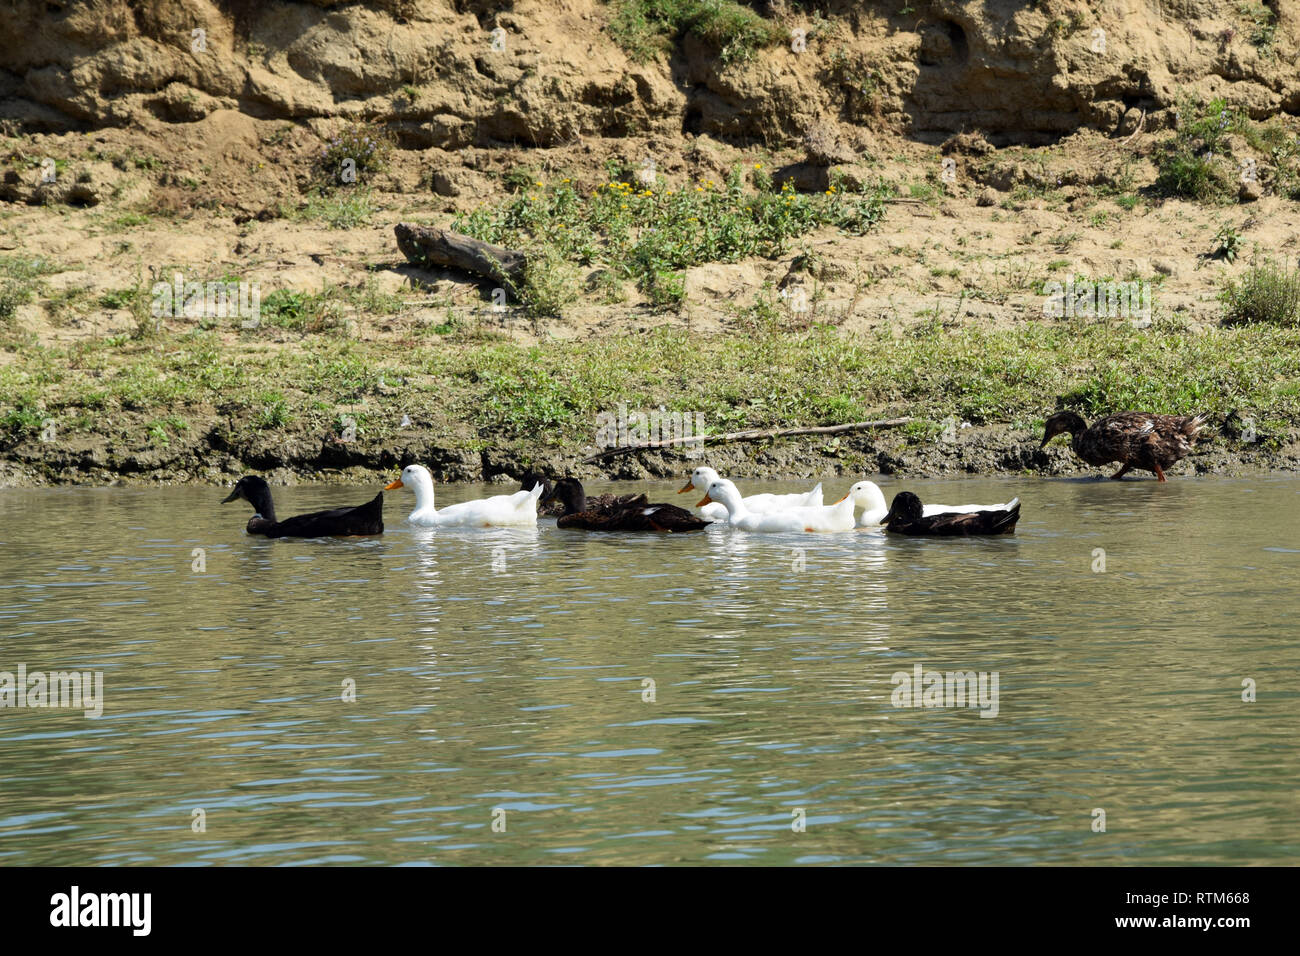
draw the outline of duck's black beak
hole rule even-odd
[[[236,488],[226,497],[222,501],[221,503],[227,503],[237,499],[241,496],[239,489]]]
[[[881,525],[886,525],[890,523],[895,517],[895,513],[892,508],[881,521]]]
[[[1047,443],[1051,441],[1054,435],[1045,435],[1040,445],[1040,449],[1045,447]]]

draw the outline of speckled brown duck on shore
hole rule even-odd
[[[1160,482],[1166,481],[1165,470],[1188,455],[1208,415],[1179,416],[1127,411],[1107,416],[1088,426],[1082,417],[1072,411],[1060,411],[1047,418],[1041,448],[1059,434],[1068,433],[1072,436],[1071,446],[1076,455],[1086,463],[1098,466],[1119,463],[1122,467],[1109,478],[1120,479],[1132,468],[1152,471]]]

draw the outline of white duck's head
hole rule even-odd
[[[844,498],[840,499],[841,503],[846,499],[852,499],[855,509],[860,508],[869,513],[879,511],[882,515],[888,510],[885,498],[880,488],[873,482],[866,480],[858,482],[851,486]]]
[[[385,490],[408,488],[414,493],[416,500],[416,511],[420,510],[427,506],[433,508],[434,498],[434,486],[431,474],[426,467],[416,464],[405,466],[399,478],[385,486]]]
[[[713,468],[702,466],[693,470],[687,484],[679,490],[678,494],[688,492],[694,489],[707,492],[712,484],[721,480],[720,476]]]
[[[742,497],[734,483],[727,479],[717,479],[709,485],[704,498],[697,502],[697,507],[702,507],[710,503],[715,502],[722,504],[731,516],[744,511],[744,507]]]

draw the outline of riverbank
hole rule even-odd
[[[1042,420],[1057,407],[1074,407],[1090,418],[1122,408],[1211,413],[1208,435],[1174,474],[1300,471],[1300,329],[1187,327],[1166,320],[1141,329],[1128,322],[1040,320],[1002,327],[955,326],[936,319],[907,327],[884,325],[870,336],[824,327],[797,331],[755,324],[745,333],[703,335],[671,326],[572,340],[520,343],[491,328],[428,337],[410,329],[385,342],[293,333],[238,336],[197,328],[60,346],[26,343],[0,370],[0,385],[13,402],[0,421],[0,484],[23,485],[50,483],[226,482],[241,472],[267,473],[275,480],[370,481],[413,461],[428,464],[441,481],[509,480],[530,469],[616,479],[677,476],[702,460],[739,477],[806,477],[815,475],[1092,474],[1070,454],[1064,439],[1041,451]],[[661,417],[698,426],[697,434],[910,417],[902,427],[804,439],[778,439],[707,447],[693,458],[680,451],[639,452],[583,464],[611,436],[598,433],[602,423],[631,418],[639,410],[652,419]]]

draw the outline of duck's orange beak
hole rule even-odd
[[[845,500],[850,496],[846,493],[847,494],[833,503],[837,505]]]
[[[677,493],[680,494],[688,492],[694,487],[692,483],[688,480],[685,486],[680,489]]]
[[[404,487],[404,484],[399,478],[383,487],[385,491],[400,489]]]
[[[702,507],[708,504],[713,502],[713,498],[712,500],[706,492],[706,494],[703,499],[698,502],[697,503],[696,507]]]

